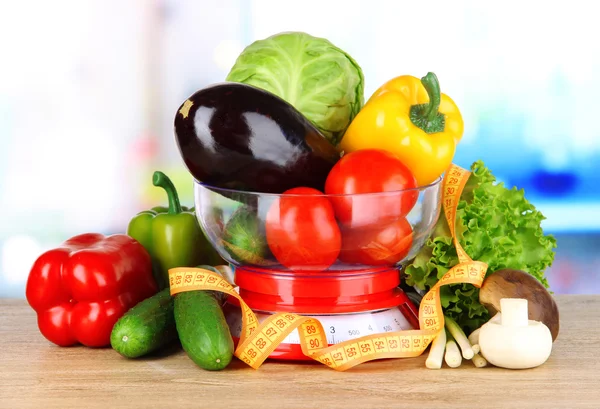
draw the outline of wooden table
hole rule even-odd
[[[529,370],[513,371],[490,367],[477,369],[468,360],[458,369],[427,370],[424,365],[425,357],[367,362],[346,372],[337,372],[319,364],[287,364],[269,361],[256,371],[236,360],[223,372],[210,372],[200,369],[177,347],[151,358],[127,360],[110,349],[91,349],[83,347],[62,348],[51,345],[38,332],[34,313],[23,300],[0,300],[0,409],[32,408],[41,409],[62,408],[165,408],[169,407],[244,408],[376,408],[409,407],[434,408],[600,408],[600,296],[556,296],[561,314],[561,331],[549,360],[543,366]]]

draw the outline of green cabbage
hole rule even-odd
[[[302,32],[287,32],[256,41],[243,50],[226,78],[227,81],[245,83],[268,91],[287,101],[312,122],[333,145],[338,145],[346,129],[364,104],[364,76],[361,68],[352,57],[325,39],[314,37]]]
[[[522,270],[533,276],[548,289],[549,285],[543,271],[551,265],[554,259],[555,238],[551,235],[544,235],[540,222],[546,218],[525,199],[523,190],[509,189],[497,181],[481,160],[471,166],[472,173],[468,180],[458,205],[456,224],[457,235],[460,243],[471,258],[488,264],[487,276],[502,268],[509,268]],[[445,217],[442,213],[429,240],[411,263],[405,270],[407,284],[423,290],[428,290],[452,267],[458,263],[457,254],[450,235],[450,231]],[[487,311],[478,301],[479,289],[470,284],[456,284],[442,287],[440,291],[442,305],[446,315],[450,316],[468,333],[479,327],[489,319]]]

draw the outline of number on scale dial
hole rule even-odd
[[[391,309],[373,313],[323,316],[317,317],[321,322],[326,331],[328,344],[336,344],[348,340],[375,333],[385,333],[407,329],[413,329],[410,325],[399,309]],[[241,314],[239,308],[228,310],[226,316],[233,335],[239,337],[241,330]],[[282,343],[299,344],[299,335],[296,329]],[[279,319],[274,323],[278,328],[282,329],[288,324],[284,319]],[[257,314],[259,322],[262,322],[269,314]],[[309,334],[316,332],[316,327],[310,326],[306,329]]]

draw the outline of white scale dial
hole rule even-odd
[[[369,312],[349,314],[329,315],[316,315],[312,316],[320,321],[325,330],[327,338],[329,344],[336,344],[345,341],[358,338],[369,335],[405,330],[413,329],[398,307],[384,310]],[[240,308],[231,305],[227,305],[225,311],[226,319],[233,337],[239,338],[242,331],[242,325],[241,312]],[[281,343],[288,344],[300,344],[298,332],[295,328]],[[271,314],[265,313],[255,312],[260,323]]]

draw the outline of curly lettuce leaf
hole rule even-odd
[[[504,268],[510,268],[522,270],[530,274],[548,288],[549,284],[544,274],[545,269],[551,265],[555,257],[556,239],[551,235],[544,235],[541,224],[545,217],[525,198],[523,189],[518,190],[514,187],[510,189],[497,182],[495,177],[482,161],[477,161],[471,167],[472,173],[462,193],[457,209],[456,228],[459,241],[471,258],[488,264],[487,275]],[[405,271],[406,284],[428,291],[447,271],[458,263],[458,259],[446,220],[442,213],[438,220],[432,236]],[[489,319],[487,311],[479,302],[479,289],[470,284],[457,284],[442,287],[440,292],[442,305],[446,314],[455,320],[467,333],[479,327]]]

